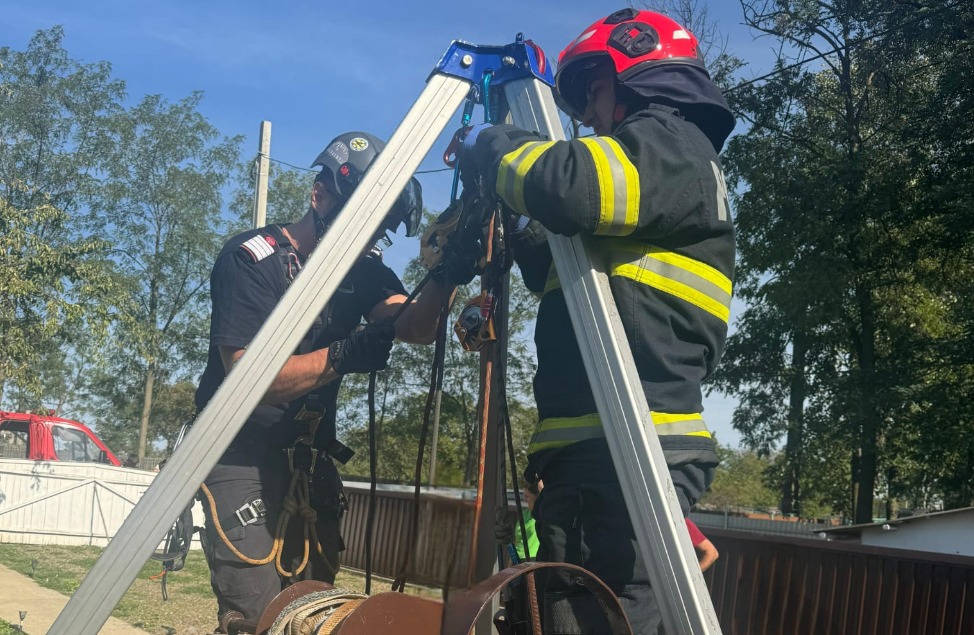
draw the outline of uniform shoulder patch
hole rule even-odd
[[[246,252],[253,262],[256,263],[270,256],[275,252],[276,242],[274,238],[270,236],[257,235],[249,239],[240,245],[240,249]]]

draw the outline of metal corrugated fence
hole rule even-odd
[[[705,575],[725,635],[974,635],[974,558],[866,546],[707,527],[706,532],[721,553],[719,561]],[[453,582],[464,586],[470,552],[473,502],[453,492],[422,494],[419,538],[408,578],[410,582],[440,586],[451,563]],[[413,497],[408,488],[384,486],[376,500],[374,573],[386,577],[396,577],[407,539]],[[365,569],[364,540],[369,486],[361,484],[346,484],[350,508],[342,523],[347,549],[342,558],[343,566]]]
[[[724,635],[974,635],[974,558],[832,542],[788,538],[715,529],[706,532],[721,554],[717,564],[705,574]]]

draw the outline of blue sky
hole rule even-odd
[[[166,2],[34,0],[5,1],[0,22],[0,45],[22,50],[36,30],[62,24],[66,32],[65,47],[72,58],[84,62],[109,61],[116,78],[125,80],[131,103],[153,92],[175,101],[198,89],[206,94],[200,110],[225,135],[245,134],[244,154],[256,153],[259,121],[272,121],[271,156],[276,159],[300,166],[308,165],[332,137],[345,130],[364,129],[387,139],[422,89],[429,72],[453,39],[489,44],[509,43],[519,31],[537,42],[551,58],[593,21],[625,5],[621,2],[566,0],[533,3],[501,0],[480,4],[442,1],[311,2],[306,0],[280,0],[276,2],[181,0]],[[743,26],[738,2],[711,0],[710,10],[729,37],[731,50],[750,63],[746,76],[756,76],[770,67],[770,42],[754,39]],[[707,399],[705,416],[722,442],[737,445],[740,436],[729,427],[733,404],[724,399]],[[427,207],[439,211],[449,202],[450,174],[422,176]],[[389,263],[398,270],[418,249],[416,242],[400,239],[389,253]],[[422,167],[438,169],[445,140],[441,139]]]

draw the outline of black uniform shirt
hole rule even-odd
[[[289,286],[284,263],[288,256],[280,246],[286,239],[275,226],[242,233],[227,242],[217,259],[211,275],[212,314],[208,360],[196,394],[197,409],[201,411],[222,383],[225,373],[218,346],[245,348],[253,339]],[[341,284],[330,302],[294,352],[301,355],[326,347],[332,342],[347,336],[377,304],[394,295],[406,293],[400,280],[379,258],[369,255],[359,259]],[[292,443],[297,428],[290,424],[294,415],[300,408],[302,399],[274,405],[259,405],[236,437],[234,444],[246,442],[281,447]],[[335,402],[340,379],[324,387],[326,413],[321,432],[333,438]],[[266,244],[277,244],[276,248],[268,249],[262,239],[271,238]]]

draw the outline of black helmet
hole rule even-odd
[[[360,182],[364,174],[385,146],[382,140],[366,132],[355,131],[342,134],[332,140],[313,162],[311,167],[320,166],[322,169],[315,181],[322,181],[328,190],[342,205],[346,202]],[[417,234],[423,210],[421,185],[413,176],[407,184],[390,211],[383,229],[395,232],[401,222],[406,226],[406,235],[411,237]]]

